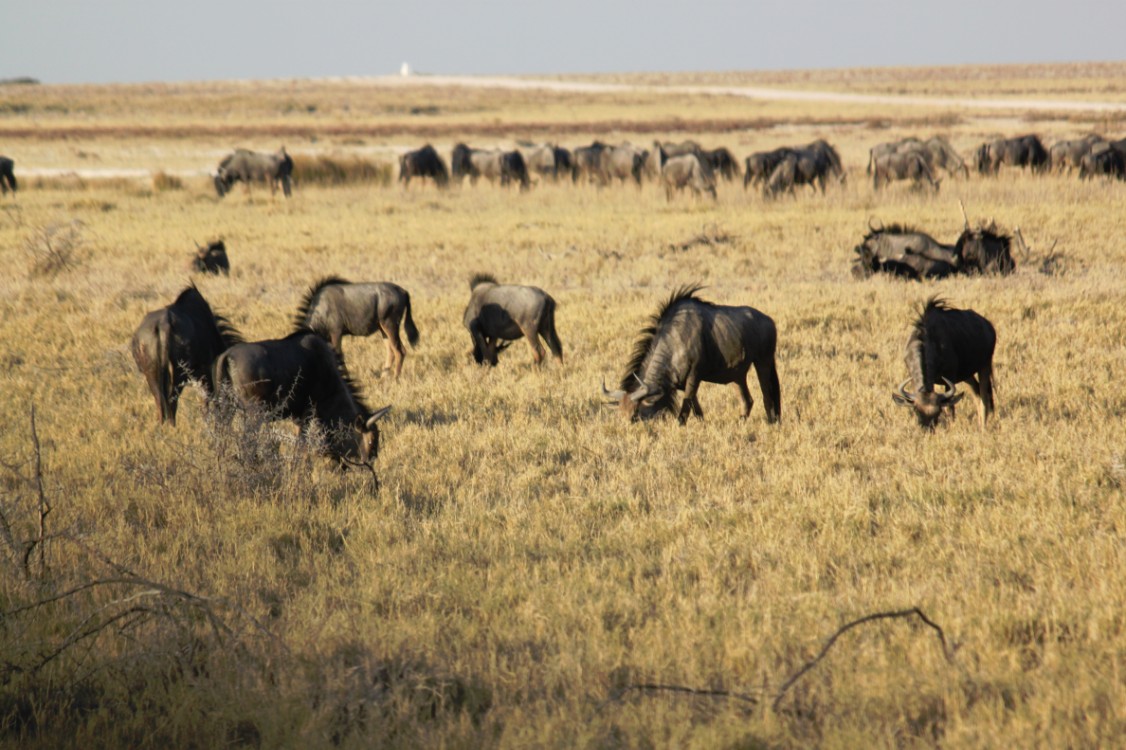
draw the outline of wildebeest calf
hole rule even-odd
[[[497,353],[506,347],[502,342],[526,338],[532,350],[535,364],[540,365],[546,355],[538,338],[542,336],[554,356],[562,363],[563,357],[562,346],[555,328],[555,300],[538,287],[498,284],[492,276],[478,273],[470,281],[471,297],[464,314],[463,321],[471,336],[473,343],[472,355],[476,364],[497,365]]]
[[[933,429],[941,417],[944,409],[949,408],[953,417],[953,407],[963,397],[956,389],[956,383],[965,381],[980,399],[980,423],[983,429],[989,416],[994,410],[992,375],[992,362],[996,339],[995,329],[988,320],[974,311],[950,308],[943,300],[933,297],[926,302],[914,324],[905,349],[905,363],[910,377],[892,394],[895,403],[913,408],[920,425],[926,429]],[[944,393],[937,393],[934,386],[944,383]],[[905,390],[909,382],[913,384],[914,391]]]

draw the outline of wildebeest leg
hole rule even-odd
[[[387,353],[387,369],[392,370],[395,378],[399,378],[405,356],[405,352],[401,340],[399,330],[398,321],[384,324],[381,320],[380,327],[386,337]]]
[[[698,417],[703,418],[703,415],[696,398],[699,382],[695,374],[690,374],[686,380],[684,391],[684,395],[678,419],[681,425],[686,424],[690,412],[696,413]]]
[[[741,378],[736,380],[735,384],[739,390],[743,403],[743,419],[748,418],[753,406],[753,400],[746,379],[746,374]]]
[[[979,372],[980,384],[979,396],[981,401],[980,422],[982,428],[984,429],[987,420],[994,410],[994,406],[991,367],[988,367]]]
[[[534,329],[528,329],[521,326],[521,330],[528,341],[533,352],[534,364],[537,366],[541,365],[546,355],[545,351],[539,340],[538,330]]]

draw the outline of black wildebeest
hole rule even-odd
[[[411,178],[431,178],[439,188],[447,187],[449,180],[449,172],[445,164],[434,148],[429,143],[421,148],[401,154],[399,161],[400,169],[399,180],[405,186],[409,186]]]
[[[869,232],[854,250],[858,257],[854,261],[853,275],[863,278],[878,272],[888,273],[917,280],[923,278],[941,278],[956,272],[962,261],[954,246],[942,244],[923,232],[894,224],[877,229],[869,226]]]
[[[546,355],[538,338],[542,336],[554,356],[562,363],[563,357],[562,346],[555,328],[555,301],[550,295],[536,287],[514,285],[499,285],[491,275],[479,274],[470,279],[471,297],[464,314],[463,321],[471,336],[473,343],[472,355],[476,364],[497,365],[497,353],[506,346],[500,342],[513,341],[525,336],[532,350],[535,364],[540,365]]]
[[[336,352],[342,357],[342,335],[367,336],[378,330],[387,343],[387,359],[385,369],[390,370],[397,379],[400,375],[405,354],[400,335],[401,322],[412,346],[417,345],[419,334],[412,317],[410,295],[404,288],[390,282],[353,283],[335,276],[321,279],[308,290],[294,318],[295,330],[307,329],[311,330],[329,341]]]
[[[933,429],[948,406],[953,416],[953,407],[962,396],[956,389],[956,383],[966,382],[980,400],[979,418],[982,429],[993,410],[992,362],[996,339],[995,329],[987,319],[972,310],[953,309],[936,296],[926,302],[914,324],[905,349],[905,362],[909,376],[892,395],[895,403],[913,408],[920,425],[927,429]],[[936,393],[935,385],[944,384],[944,393]],[[913,384],[912,392],[905,389],[909,382]]]
[[[214,378],[217,388],[228,383],[236,401],[243,405],[260,404],[278,416],[296,421],[304,437],[313,419],[319,421],[325,430],[327,453],[344,465],[350,462],[369,464],[377,457],[379,446],[379,431],[376,423],[391,409],[389,405],[373,412],[365,403],[357,387],[327,341],[310,330],[299,330],[282,339],[236,344],[221,354],[214,363]]]
[[[1029,167],[1035,172],[1042,172],[1048,170],[1050,166],[1049,155],[1038,136],[1031,134],[1008,139],[1001,138],[980,145],[975,154],[976,164],[979,173],[996,175],[1002,164],[1020,167]]]
[[[913,150],[904,150],[875,157],[873,165],[873,188],[878,191],[882,186],[886,186],[894,180],[911,180],[915,187],[927,183],[933,191],[937,193],[941,181],[935,179],[926,160],[922,154]]]
[[[192,272],[229,275],[230,268],[229,260],[223,240],[211,241],[206,247],[197,244],[197,251],[190,264],[190,269]]]
[[[283,146],[276,154],[263,154],[244,149],[237,149],[221,161],[214,179],[214,185],[219,196],[223,197],[231,188],[235,182],[243,182],[249,188],[252,182],[261,181],[268,183],[272,194],[276,193],[276,186],[280,183],[286,197],[291,196],[291,178],[293,170],[293,162]]]
[[[14,162],[10,157],[0,156],[0,194],[7,194],[9,187],[14,194],[18,188],[16,178],[14,174]]]
[[[717,201],[717,195],[714,175],[709,166],[692,153],[669,157],[665,152],[663,146],[657,145],[661,178],[666,194],[666,200],[671,201],[675,193],[687,188],[691,189],[697,197],[707,194]]]
[[[675,291],[651,319],[651,325],[643,330],[617,390],[612,392],[602,387],[603,394],[617,404],[630,419],[654,416],[664,411],[677,412],[681,425],[686,422],[690,412],[703,419],[703,414],[697,396],[699,385],[703,382],[737,385],[743,402],[743,418],[748,416],[754,403],[746,379],[753,364],[760,385],[768,423],[778,422],[781,414],[780,387],[775,358],[777,335],[774,320],[754,308],[716,305],[695,296],[701,287],[689,286]],[[678,390],[685,392],[683,402],[678,408],[675,395]]]
[[[146,314],[131,339],[131,351],[138,368],[145,378],[156,401],[160,423],[167,422],[174,426],[180,394],[191,379],[199,381],[209,396],[213,390],[212,364],[225,349],[242,341],[237,332],[222,316],[215,315],[207,302],[195,286],[191,285],[183,290],[172,304]]]

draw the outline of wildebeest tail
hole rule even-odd
[[[409,292],[405,292],[405,304],[404,327],[408,340],[412,347],[417,345],[419,338],[419,332],[413,320],[411,309],[411,302]]]
[[[167,320],[163,320],[155,326],[156,351],[155,356],[156,375],[160,399],[161,419],[175,426],[176,407],[174,389],[175,381],[169,346],[170,331]]]
[[[543,320],[541,326],[541,332],[551,352],[562,361],[563,357],[562,345],[555,328],[555,311],[556,303],[551,297],[547,297]]]

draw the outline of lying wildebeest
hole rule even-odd
[[[399,180],[405,186],[409,186],[410,180],[415,177],[422,178],[431,178],[439,188],[447,187],[449,180],[449,173],[445,164],[437,152],[429,143],[420,149],[401,154],[399,162],[400,168]]]
[[[138,368],[146,380],[157,404],[159,421],[175,425],[179,396],[190,380],[198,380],[209,397],[213,389],[212,364],[225,349],[242,341],[236,330],[221,316],[215,315],[196,287],[192,285],[183,290],[172,304],[146,314],[131,340],[131,351]]]
[[[351,463],[369,464],[377,457],[379,448],[379,431],[376,423],[391,409],[389,405],[373,412],[365,403],[357,387],[327,341],[309,330],[299,330],[282,339],[236,344],[221,354],[214,363],[214,377],[217,388],[228,383],[236,401],[244,405],[260,404],[280,417],[297,421],[303,437],[314,419],[324,425],[327,453],[344,465]]]
[[[214,184],[220,198],[225,196],[235,182],[243,182],[248,190],[252,182],[259,181],[268,182],[272,195],[276,193],[277,186],[280,182],[286,197],[291,196],[291,177],[293,170],[293,162],[283,146],[276,154],[263,154],[244,149],[237,149],[221,161],[214,179]]]
[[[1011,254],[1011,237],[999,233],[994,226],[971,229],[967,223],[963,232],[955,243],[954,252],[960,261],[958,267],[959,272],[967,274],[972,273],[995,274],[1007,275],[1015,271],[1015,263]]]
[[[955,273],[962,261],[954,246],[944,245],[926,234],[900,225],[891,225],[877,229],[869,226],[869,232],[854,250],[858,257],[854,260],[853,275],[862,278],[881,272],[917,280],[924,278],[941,278]]]
[[[623,183],[629,180],[633,180],[637,186],[641,187],[643,170],[649,152],[640,149],[628,143],[603,149],[600,155],[600,170],[601,178],[604,183],[612,182],[615,178]]]
[[[451,158],[451,171],[453,178],[459,182],[468,176],[471,184],[475,184],[480,177],[485,177],[490,183],[499,182],[503,186],[514,180],[519,182],[523,191],[530,185],[526,166],[522,157],[518,151],[506,152],[500,149],[488,150],[471,148],[460,142],[453,150]]]
[[[996,175],[1002,164],[1020,167],[1029,167],[1035,172],[1045,172],[1050,166],[1049,155],[1038,136],[1030,134],[1008,139],[1001,138],[981,145],[976,152],[976,165],[979,173]]]
[[[1091,152],[1094,147],[1107,141],[1099,134],[1090,134],[1080,139],[1057,141],[1049,150],[1050,164],[1053,171],[1060,172],[1079,168],[1084,157]]]
[[[723,146],[712,150],[701,150],[698,157],[709,166],[713,173],[718,175],[729,181],[737,179],[740,175],[739,165],[731,151]]]
[[[209,243],[206,247],[197,244],[197,251],[191,262],[190,268],[193,272],[229,275],[230,268],[229,260],[223,240],[217,240]]]
[[[410,295],[405,289],[391,282],[352,283],[339,277],[326,277],[315,283],[306,293],[294,318],[295,330],[311,330],[329,341],[336,352],[342,357],[342,335],[367,336],[378,330],[386,342],[387,350],[386,368],[399,378],[405,356],[404,348],[400,336],[401,322],[412,346],[417,345],[420,336],[412,317]]]
[[[895,180],[911,180],[914,186],[919,186],[926,182],[934,192],[938,192],[940,180],[935,180],[930,168],[922,154],[912,150],[904,150],[876,157],[873,168],[873,188],[877,190]]]
[[[17,190],[17,181],[14,172],[14,162],[10,157],[0,156],[0,194],[7,194],[9,187],[14,194]]]
[[[585,177],[587,182],[594,181],[602,182],[601,161],[603,152],[611,147],[595,139],[589,146],[578,147],[571,152],[572,172],[572,181],[576,182]]]
[[[648,418],[664,411],[677,412],[681,425],[686,422],[690,412],[702,419],[703,414],[696,394],[701,382],[737,384],[743,403],[743,419],[747,418],[754,404],[746,379],[753,364],[760,385],[768,423],[778,422],[781,414],[780,386],[775,359],[777,333],[773,319],[753,308],[717,305],[695,296],[701,287],[689,286],[676,291],[651,319],[651,325],[643,330],[617,391],[608,391],[603,383],[602,392],[631,419]],[[675,395],[678,390],[684,391],[683,403],[678,407]]]
[[[909,376],[892,395],[895,403],[913,408],[920,425],[927,429],[933,429],[948,406],[953,417],[953,407],[962,396],[956,389],[956,383],[965,381],[980,399],[980,423],[983,429],[990,414],[994,411],[992,377],[992,362],[996,339],[994,327],[986,318],[971,310],[952,309],[941,299],[933,297],[926,302],[914,324],[905,349],[905,361]],[[944,384],[944,393],[935,393],[935,385]],[[913,383],[913,391],[906,391],[907,382]]]
[[[707,193],[716,201],[717,194],[714,176],[709,167],[694,154],[687,154],[670,158],[665,153],[662,146],[658,146],[661,169],[661,180],[666,192],[666,200],[671,201],[675,192],[679,192],[686,187],[691,188],[697,197]]]
[[[562,363],[563,357],[562,346],[555,328],[555,300],[538,287],[498,284],[493,276],[478,273],[470,281],[471,296],[463,317],[464,324],[470,333],[473,343],[472,355],[476,363],[496,366],[498,352],[506,348],[505,342],[525,337],[532,349],[535,365],[540,365],[546,355],[539,339],[541,335],[554,356]]]

